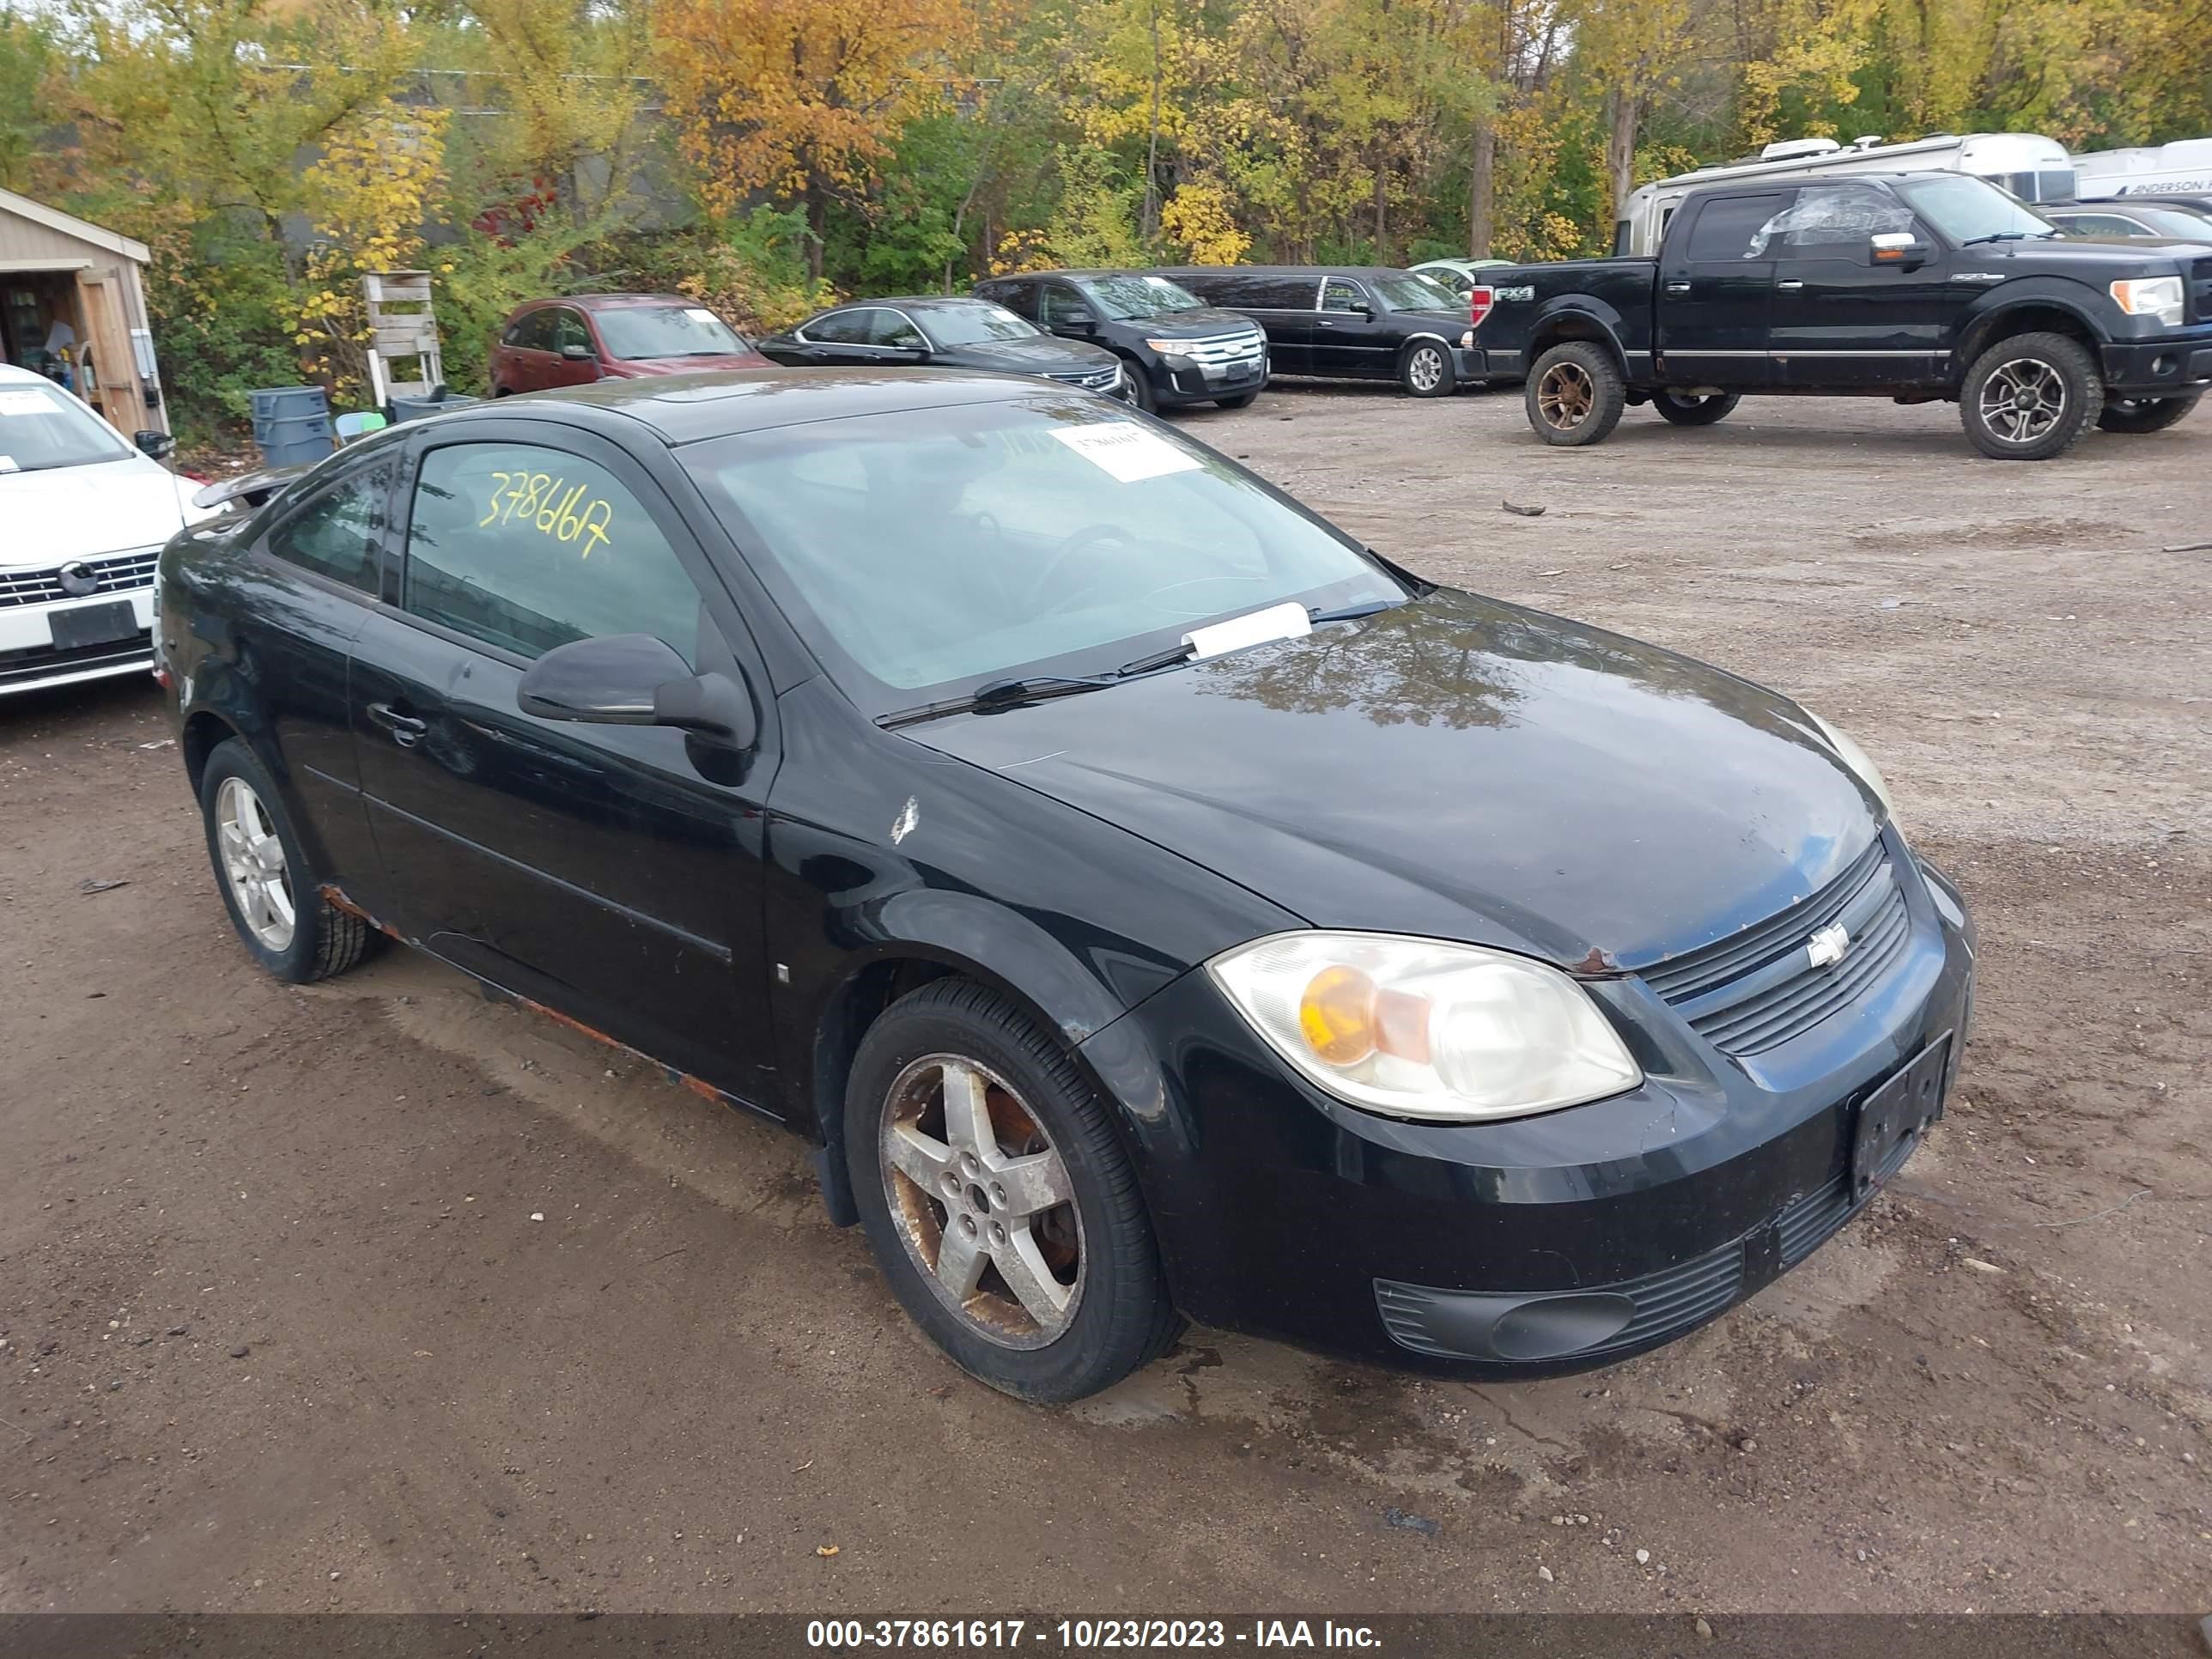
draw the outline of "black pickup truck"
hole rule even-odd
[[[2042,460],[2062,453],[2093,424],[2113,433],[2158,432],[2187,416],[2212,380],[2212,249],[2179,242],[2069,239],[2005,192],[1968,174],[1862,175],[1712,186],[1690,193],[1668,223],[1657,257],[1587,260],[1486,270],[1489,295],[1477,289],[1475,343],[1490,378],[1525,375],[1527,416],[1539,436],[1557,446],[1594,444],[1612,432],[1626,404],[1649,403],[1673,423],[1701,426],[1723,419],[1745,394],[1873,395],[1905,403],[1957,401],[1968,438],[1986,456]]]

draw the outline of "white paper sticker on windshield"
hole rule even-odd
[[[714,313],[703,307],[687,307],[684,313],[690,320],[703,324],[717,324],[720,320]]]
[[[46,393],[33,390],[0,392],[0,416],[42,416],[54,413],[54,404]]]
[[[19,470],[18,465],[13,457],[9,455],[0,455],[0,473],[11,473]]]
[[[1052,428],[1051,436],[1122,482],[1133,482],[1201,467],[1200,459],[1135,422],[1117,422]]]

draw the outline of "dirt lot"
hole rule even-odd
[[[2007,466],[1972,459],[1949,409],[1774,401],[1692,432],[1636,412],[1597,449],[1541,449],[1510,393],[1421,404],[1384,392],[1297,391],[1189,424],[1421,572],[1662,641],[1789,690],[1856,734],[1887,768],[1907,832],[1960,879],[1984,928],[1979,1022],[1950,1116],[1887,1197],[1797,1273],[1673,1349],[1590,1376],[1509,1389],[1415,1382],[1205,1331],[1109,1397],[1059,1412],[1022,1407],[965,1381],[909,1332],[854,1235],[826,1225],[796,1146],[403,954],[306,992],[260,977],[230,936],[155,695],[137,682],[0,705],[0,1608],[693,1608],[1086,1612],[2212,1608],[2212,554],[2160,551],[2212,537],[2212,410],[2164,436],[2094,437],[2062,464]]]

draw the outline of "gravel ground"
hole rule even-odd
[[[156,698],[138,682],[0,702],[0,1609],[635,1608],[1184,1614],[1231,1611],[2122,1609],[2200,1615],[2212,1601],[2212,553],[2160,550],[2212,537],[2212,411],[2157,437],[2093,437],[2060,464],[2003,466],[1972,457],[1948,408],[1772,399],[1692,432],[1635,410],[1604,446],[1549,452],[1530,438],[1511,392],[1419,404],[1383,392],[1282,390],[1187,424],[1422,573],[1660,641],[1802,696],[1881,760],[1909,834],[1960,880],[1984,928],[1979,1019],[1949,1116],[1887,1196],[1808,1264],[1716,1324],[1663,1352],[1585,1377],[1509,1388],[1419,1382],[1206,1331],[1111,1395],[1067,1410],[1028,1409],[971,1384],[911,1334],[854,1235],[824,1223],[799,1146],[399,951],[328,986],[291,989],[252,971],[228,931]]]

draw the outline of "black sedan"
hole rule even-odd
[[[1058,339],[1000,305],[973,297],[920,296],[858,301],[818,313],[793,329],[757,342],[758,350],[775,363],[797,367],[936,367],[1030,374],[1127,400],[1135,397],[1117,356],[1095,343]]]
[[[1970,1002],[1974,939],[1958,893],[1907,845],[1859,749],[1791,701],[1656,647],[1411,577],[1215,452],[1104,399],[989,375],[769,371],[615,383],[407,424],[350,446],[254,511],[181,534],[160,561],[157,652],[222,898],[251,957],[294,982],[345,970],[386,933],[810,1139],[830,1215],[860,1224],[905,1309],[961,1365],[1016,1395],[1062,1401],[1105,1386],[1168,1347],[1182,1316],[1407,1365],[1502,1376],[1581,1368],[1663,1343],[1747,1297],[1839,1229],[1914,1148],[1957,1072]]]
[[[1474,314],[1468,303],[1425,276],[1395,268],[1287,266],[1188,267],[1160,272],[1212,304],[1248,316],[1266,332],[1273,370],[1278,374],[1392,380],[1415,397],[1443,397],[1485,378],[1484,356],[1473,346]]]
[[[1156,272],[1132,270],[1054,270],[991,278],[975,287],[976,295],[1005,307],[1055,335],[1102,344],[1122,360],[1134,403],[1148,410],[1211,403],[1230,410],[1248,406],[1267,382],[1269,368],[1266,337],[1256,324],[1240,313],[1212,307]]]

